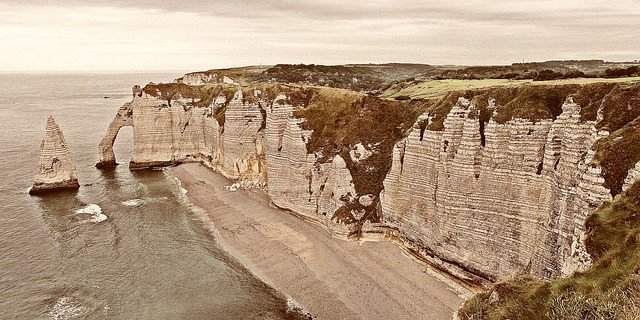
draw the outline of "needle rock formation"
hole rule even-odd
[[[41,153],[35,180],[32,187],[29,192],[31,194],[37,194],[60,189],[78,189],[79,185],[76,174],[76,167],[70,155],[62,132],[51,115],[47,121],[45,136],[41,144]]]

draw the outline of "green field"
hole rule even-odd
[[[601,82],[640,82],[640,77],[629,77],[627,78],[578,78],[557,80],[545,81],[534,81],[530,79],[524,80],[496,79],[468,80],[451,79],[437,80],[432,80],[416,83],[403,83],[395,84],[391,86],[379,95],[381,98],[394,98],[404,96],[414,99],[437,99],[441,98],[451,91],[476,89],[483,88],[501,86],[543,85],[580,84],[585,84]]]

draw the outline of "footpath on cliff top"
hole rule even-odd
[[[404,256],[400,248],[390,242],[367,242],[362,244],[335,239],[319,226],[313,225],[291,214],[270,206],[267,196],[262,191],[251,190],[227,191],[224,187],[232,182],[202,165],[191,163],[168,169],[170,173],[180,180],[190,202],[203,211],[205,221],[210,224],[222,246],[245,265],[251,272],[298,303],[316,319],[450,319],[463,301],[452,287],[439,280],[423,266]]]

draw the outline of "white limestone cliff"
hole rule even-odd
[[[321,154],[309,153],[306,146],[313,132],[301,128],[304,119],[293,117],[295,108],[283,94],[273,99],[243,99],[241,90],[229,101],[220,97],[207,106],[195,106],[193,100],[176,96],[169,102],[134,89],[133,101],[119,110],[101,144],[101,163],[116,164],[111,147],[120,126],[133,125],[134,141],[131,169],[193,161],[201,162],[244,186],[267,186],[268,195],[274,204],[322,226],[339,238],[384,239],[398,243],[412,255],[471,283],[482,286],[518,274],[531,274],[544,280],[587,268],[591,262],[584,248],[584,223],[586,216],[611,195],[604,185],[600,167],[592,164],[594,143],[603,135],[594,128],[594,122],[580,121],[580,107],[569,98],[563,105],[562,114],[554,120],[546,119],[535,121],[516,119],[501,124],[491,120],[485,125],[480,124],[477,111],[470,101],[460,99],[445,118],[443,131],[426,130],[417,123],[407,137],[395,145],[391,168],[384,182],[384,191],[379,195],[357,194],[346,161],[358,162],[370,156],[371,151],[361,144],[354,145],[347,160],[337,155],[325,160]],[[360,222],[362,212],[350,209],[353,204],[374,208],[383,217],[380,223]],[[212,115],[221,108],[225,109],[223,122]],[[628,175],[637,178],[640,167]],[[425,113],[418,121],[430,121]]]
[[[34,183],[32,187],[29,191],[30,194],[35,194],[62,189],[78,189],[79,185],[76,173],[76,167],[70,155],[62,132],[51,115],[47,120],[45,136],[41,144],[41,152]]]
[[[266,161],[268,181],[268,193],[273,203],[282,208],[294,211],[313,221],[329,229],[335,236],[346,237],[352,230],[350,226],[341,223],[334,218],[334,213],[342,206],[355,199],[356,194],[351,175],[344,160],[340,156],[336,156],[330,161],[326,163],[317,163],[316,155],[307,153],[306,141],[312,133],[301,129],[300,124],[304,119],[293,118],[293,106],[285,104],[273,103],[272,107],[267,112],[267,117],[265,137],[266,151]],[[283,101],[283,96],[275,98],[275,101]]]
[[[398,143],[394,151],[392,167],[384,183],[385,189],[381,196],[385,222],[393,231],[388,235],[423,257],[471,281],[494,281],[519,274],[531,274],[541,278],[551,278],[587,267],[590,262],[583,248],[585,217],[602,201],[611,198],[597,167],[589,165],[588,152],[598,136],[592,123],[580,123],[579,106],[568,99],[563,106],[563,112],[555,121],[547,120],[531,121],[518,118],[501,125],[492,120],[484,128],[485,144],[482,144],[479,122],[469,101],[461,98],[446,118],[444,131],[426,131],[421,134],[419,128],[415,128],[404,141]]]

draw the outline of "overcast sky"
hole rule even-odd
[[[201,70],[233,66],[287,63],[341,64],[352,63],[415,62],[419,63],[481,65],[559,59],[602,59],[610,61],[640,60],[640,0],[605,0],[505,1],[481,0],[468,1],[376,0],[269,0],[249,1],[231,0],[132,1],[128,0],[36,0],[0,1],[0,71],[75,70]]]

